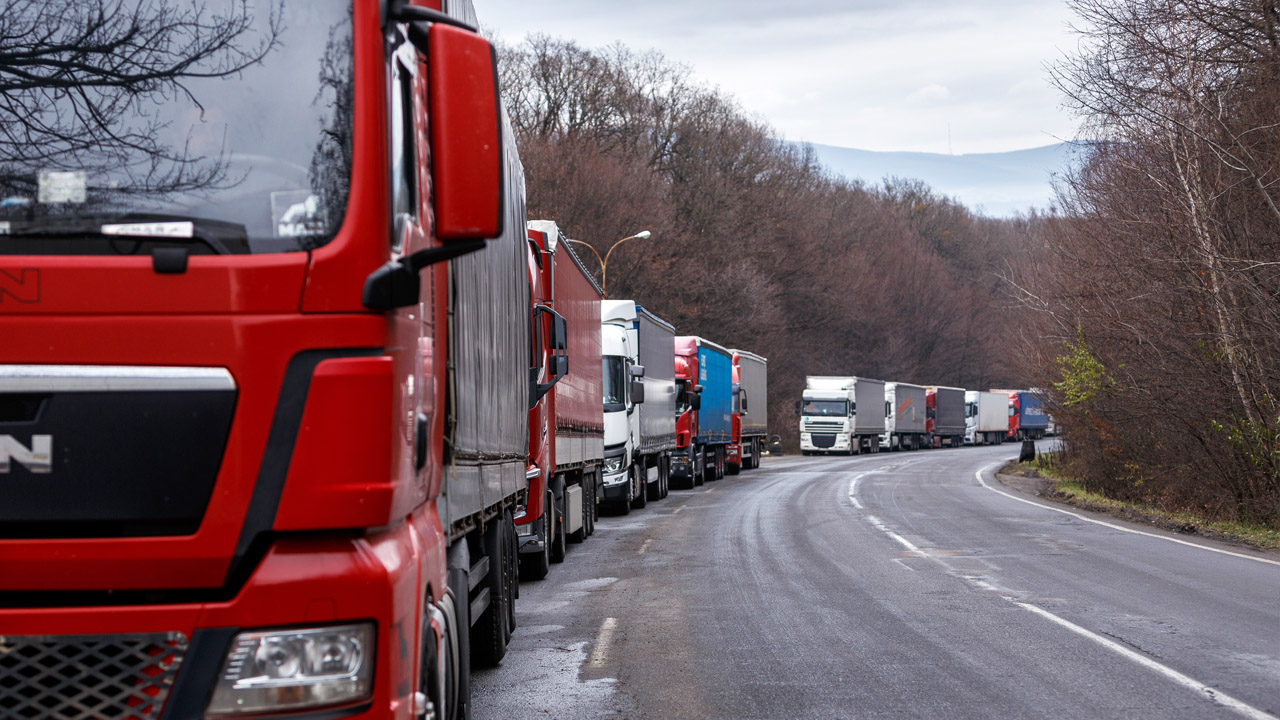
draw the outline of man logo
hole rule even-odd
[[[52,435],[33,435],[30,450],[11,435],[0,435],[0,474],[10,473],[10,463],[11,459],[18,464],[24,466],[32,473],[41,474],[52,473]]]
[[[0,269],[0,305],[9,300],[24,304],[38,304],[41,300],[41,276],[39,268],[23,268],[10,270]]]

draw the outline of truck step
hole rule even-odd
[[[481,557],[479,561],[472,565],[468,574],[469,590],[474,590],[484,579],[488,575],[490,560],[487,555]],[[473,613],[472,618],[476,617]]]
[[[471,624],[474,626],[486,609],[487,610],[490,604],[490,589],[485,586],[470,603],[470,613]]]

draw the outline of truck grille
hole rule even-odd
[[[188,646],[187,637],[180,633],[78,636],[0,636],[0,717],[15,720],[154,720],[160,715]]]
[[[836,436],[832,434],[813,434],[811,438],[813,445],[818,448],[831,448],[835,446]]]
[[[814,432],[837,433],[842,431],[844,427],[844,420],[806,420],[804,427],[804,432]]]

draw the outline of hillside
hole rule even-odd
[[[1042,147],[1011,152],[956,155],[913,152],[879,152],[815,144],[811,145],[822,163],[836,174],[851,179],[860,179],[874,186],[889,176],[922,180],[940,194],[955,198],[978,214],[993,217],[1009,217],[1033,208],[1046,209],[1053,203],[1052,178],[1069,167],[1079,150],[1073,143],[1059,143]]]

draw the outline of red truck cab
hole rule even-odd
[[[164,59],[130,41],[112,84],[84,67],[31,95],[30,113],[51,123],[25,125],[39,152],[5,160],[0,230],[0,423],[0,686],[6,687],[5,717],[209,718],[280,715],[367,718],[462,717],[470,661],[497,662],[513,627],[510,512],[524,490],[504,481],[504,493],[468,517],[459,517],[461,486],[445,478],[458,411],[449,412],[451,359],[466,339],[452,333],[449,259],[480,251],[522,217],[523,181],[513,147],[503,136],[492,48],[476,31],[470,13],[443,14],[438,0],[424,3],[309,3],[272,10],[239,4],[224,17],[193,7],[193,25],[169,22],[166,8],[144,4],[133,19],[190,62],[158,77],[128,69]],[[47,38],[54,60],[93,17],[67,14]],[[27,671],[39,664],[51,676],[75,676],[75,688],[32,681]],[[188,29],[219,20],[221,47]],[[516,278],[485,280],[523,293]]]
[[[673,479],[686,479],[690,488],[704,484],[704,470],[701,457],[696,453],[693,442],[698,433],[698,411],[700,404],[699,365],[696,342],[690,338],[676,337],[675,342],[674,370],[677,392],[676,450],[672,453],[670,473]]]

